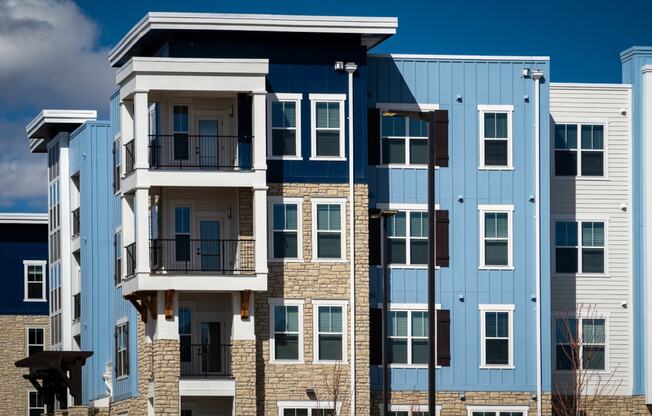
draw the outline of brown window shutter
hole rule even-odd
[[[445,367],[450,367],[451,362],[450,341],[450,329],[451,323],[450,314],[450,310],[436,310],[437,324],[437,365]]]
[[[382,261],[381,256],[381,246],[382,242],[381,237],[381,218],[376,218],[370,217],[369,220],[369,265],[381,265]]]
[[[447,210],[436,210],[436,265],[442,267],[449,267],[450,258],[449,251],[449,216]]]
[[[369,317],[370,323],[370,332],[369,330],[370,338],[370,365],[382,365],[382,309],[372,308],[374,309],[370,309]]]
[[[380,164],[380,122],[381,118],[379,109],[371,108],[368,111],[368,161],[369,165],[376,165]]]
[[[435,117],[435,135],[436,133],[435,146],[436,166],[443,167],[448,167],[449,158],[448,149],[448,127],[449,123],[447,110],[436,110],[434,115]]]

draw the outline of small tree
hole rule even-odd
[[[315,389],[315,394],[317,402],[317,416],[340,416],[340,410],[337,405],[342,397],[342,366],[339,360],[332,366],[332,370],[328,373],[324,383],[323,392],[316,388]],[[333,403],[333,407],[326,409],[320,409],[320,400],[327,400]]]
[[[606,351],[604,347],[606,343],[606,327],[602,326],[603,330],[598,329],[597,323],[604,320],[596,314],[595,307],[587,307],[579,305],[575,313],[567,313],[557,316],[554,325],[556,336],[555,352],[556,352],[555,369],[564,371],[554,375],[552,400],[553,414],[559,416],[589,416],[594,414],[615,395],[621,382],[615,383],[614,377],[618,366],[612,370],[605,368],[609,372],[596,371],[601,365],[606,365]]]

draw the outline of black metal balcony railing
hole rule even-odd
[[[132,243],[126,247],[126,277],[132,276],[135,274],[136,264],[136,244]]]
[[[78,294],[73,295],[73,321],[79,321],[81,313],[81,304],[80,293],[76,293]]]
[[[129,175],[134,170],[135,158],[135,140],[132,140],[124,145],[125,149],[125,175]]]
[[[221,136],[191,135],[183,133],[168,135],[150,135],[149,154],[150,169],[216,170],[252,170],[252,136]]]
[[[255,240],[226,240],[178,238],[176,239],[150,239],[150,265],[152,272],[174,271],[179,272],[199,272],[252,274],[255,269]]]
[[[209,344],[187,344],[182,342],[180,348],[181,360],[181,375],[192,377],[224,377],[231,376],[231,345]]]
[[[76,237],[79,236],[80,232],[80,208],[76,208],[76,209],[72,211],[72,237]]]

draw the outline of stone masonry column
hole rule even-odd
[[[233,316],[232,327],[231,372],[235,379],[234,416],[247,416],[256,415],[257,398],[256,391],[256,344],[254,330],[254,294],[251,293],[249,301],[249,318],[243,320],[240,315],[241,305],[241,292],[234,292],[232,295],[232,310]]]
[[[155,322],[156,327],[152,344],[154,393],[154,415],[159,416],[178,416],[180,411],[179,381],[180,377],[180,347],[178,327],[178,294],[171,291],[158,291],[157,296],[157,318]],[[166,305],[171,299],[172,319],[166,319]]]

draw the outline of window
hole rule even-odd
[[[396,215],[388,217],[386,221],[389,254],[388,252],[389,264],[412,265],[426,265],[428,258],[427,248],[428,226],[428,217],[427,212],[421,211],[400,211]]]
[[[479,206],[480,216],[481,245],[480,250],[480,268],[512,268],[512,220],[513,206],[500,206],[486,205],[484,206]]]
[[[389,310],[388,316],[389,358],[389,364],[423,365],[427,365],[428,361],[428,318],[427,311],[423,310]]]
[[[301,212],[302,198],[277,198],[270,201],[270,209],[272,213],[270,228],[271,232],[270,244],[271,248],[270,252],[273,259],[302,259],[302,233],[300,232],[301,226]]]
[[[343,223],[342,219],[344,208],[344,204],[343,200],[319,201],[313,199],[313,258],[319,260],[338,260],[344,258],[343,254],[344,250]]]
[[[310,94],[311,106],[311,137],[312,149],[311,158],[316,159],[344,159],[344,103],[346,96],[342,94]]]
[[[42,302],[46,302],[45,272],[46,266],[46,261],[23,260],[24,268],[24,301],[28,302],[33,301]]]
[[[513,315],[514,305],[480,305],[481,321],[481,368],[513,368]]]
[[[121,150],[120,145],[120,140],[119,138],[113,141],[113,188],[114,192],[118,192],[120,190],[121,168],[120,154]]]
[[[190,308],[185,308],[179,307],[179,325],[180,347],[181,362],[190,362],[192,354],[192,313]]]
[[[272,362],[276,361],[283,362],[303,362],[303,300],[295,300],[270,299],[270,357]]]
[[[175,160],[189,160],[189,109],[187,105],[173,105],[173,119],[174,157]]]
[[[190,207],[175,207],[175,260],[185,262],[190,261]]]
[[[606,366],[606,323],[605,319],[564,317],[556,319],[555,343],[556,369],[569,371],[582,369],[591,370],[605,370]]]
[[[393,117],[383,116],[381,128],[382,140],[381,153],[382,151],[382,163],[386,165],[394,164],[405,165],[427,165],[428,161],[428,152],[427,148],[428,138],[428,122],[413,118],[403,117]]]
[[[269,95],[268,108],[268,113],[270,116],[268,137],[272,138],[268,142],[268,155],[270,158],[287,159],[297,159],[301,158],[301,102],[302,94],[276,94],[274,95]]]
[[[114,276],[115,284],[118,285],[122,280],[122,248],[123,250],[122,243],[121,232],[119,231],[114,234]]]
[[[480,135],[481,139],[480,148],[480,169],[512,169],[512,118],[513,106],[497,106],[489,105],[487,106],[479,106],[480,118]]]
[[[603,274],[605,270],[605,223],[592,221],[555,221],[555,269],[556,273],[574,273]],[[581,236],[577,236],[580,229],[581,231]]]
[[[28,390],[28,416],[40,416],[45,413],[46,410],[43,396],[38,393],[37,391],[33,390]]]
[[[345,337],[346,331],[346,301],[318,300],[313,300],[313,308],[314,321],[313,325],[314,331],[314,348],[315,354],[314,361],[319,362],[327,362],[346,361],[346,341]]]
[[[44,328],[27,328],[27,351],[28,357],[39,352],[44,351],[45,342],[44,339]]]
[[[129,322],[125,322],[117,325],[115,331],[115,364],[116,378],[125,377],[129,375]]]
[[[594,124],[555,124],[555,176],[604,176],[604,160],[605,156],[604,147],[604,125]],[[578,142],[578,130],[582,136]]]
[[[529,412],[529,406],[525,405],[513,406],[495,406],[473,405],[467,405],[468,416],[526,416]]]
[[[428,416],[428,404],[414,404],[400,405],[390,404],[389,409],[388,416]],[[436,408],[436,416],[439,416],[441,411],[441,406],[437,405]],[[382,403],[380,406],[382,416]]]
[[[333,412],[333,410],[337,410],[337,415],[341,406],[340,402],[334,403],[331,401],[280,401],[277,403],[278,407],[278,416],[330,416]]]

